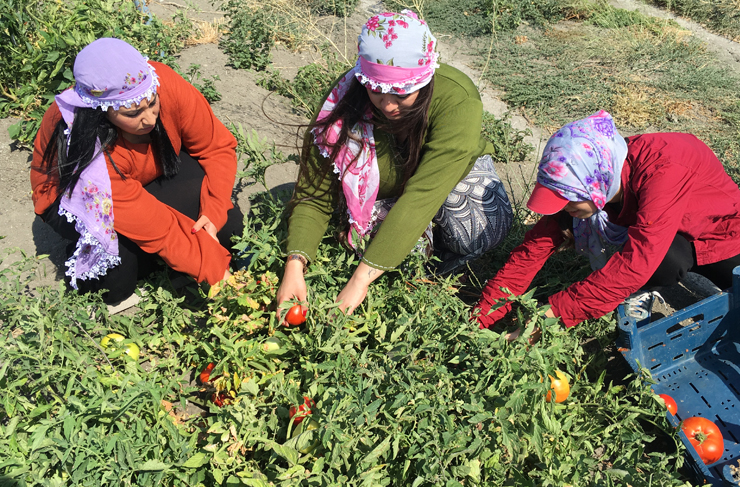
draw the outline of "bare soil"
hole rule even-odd
[[[192,64],[200,64],[203,77],[220,76],[215,84],[223,99],[212,105],[215,113],[224,122],[240,123],[248,130],[255,129],[260,136],[274,142],[285,154],[297,153],[299,126],[306,120],[296,115],[286,100],[256,85],[259,74],[228,67],[226,55],[214,44],[203,44],[183,49],[178,61],[183,70]],[[0,118],[0,192],[5,195],[0,211],[0,250],[16,248],[30,255],[47,255],[39,273],[39,283],[52,285],[63,276],[64,251],[68,242],[60,238],[33,214],[29,176],[31,152],[18,147],[9,139],[7,128],[17,120]],[[486,44],[474,45],[441,34],[438,38],[442,61],[464,71],[479,87],[485,110],[500,118],[509,110],[497,91],[482,80],[481,73],[472,67],[477,59],[477,47],[489,48],[486,40],[475,41]],[[355,48],[356,34],[369,15],[383,11],[382,3],[371,0],[361,0],[358,10],[345,21],[322,23],[340,49],[351,54]],[[211,21],[224,16],[207,0],[193,0],[178,2],[151,0],[148,8],[161,19],[169,19],[178,8],[194,20]],[[697,24],[683,19],[676,19],[679,24],[690,30],[724,61],[728,67],[740,73],[740,45],[707,31]],[[497,166],[500,175],[508,184],[510,196],[520,202],[527,196],[537,165],[534,159],[522,164]],[[273,66],[289,77],[301,67],[316,59],[317,55],[309,51],[291,52],[277,46],[273,54]],[[295,162],[270,167],[267,172],[267,189],[290,189],[298,172]],[[526,140],[540,153],[549,135],[531,124],[517,113],[512,113],[511,121],[514,128],[531,130],[533,135]],[[234,199],[245,214],[249,212],[249,195],[265,189],[256,183],[248,181],[236,185]],[[614,6],[632,10],[638,9],[655,16],[676,18],[670,14],[632,0],[613,0]],[[699,293],[706,294],[711,291],[707,288]]]

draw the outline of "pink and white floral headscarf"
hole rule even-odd
[[[364,26],[358,40],[358,51],[359,55],[356,65],[355,75],[362,84],[377,92],[405,95],[421,89],[429,83],[437,66],[438,54],[435,50],[437,41],[430,31],[426,23],[410,10],[405,10],[400,13],[384,13],[371,17]]]
[[[423,20],[418,19],[417,15],[409,10],[398,13],[384,13],[371,17],[364,26],[358,40],[359,57],[355,66],[337,84],[324,102],[317,118],[318,123],[329,116],[355,79],[373,91],[401,95],[412,93],[429,84],[437,67],[436,40]],[[358,139],[349,138],[333,162],[335,172],[341,179],[351,227],[359,236],[364,236],[373,228],[375,221],[373,210],[379,187],[379,173],[373,133],[372,110],[369,106],[364,118],[351,129]],[[341,120],[323,130],[313,128],[314,141],[323,156],[330,157],[332,147],[338,139],[342,126]],[[350,231],[348,241],[351,246],[355,247]]]

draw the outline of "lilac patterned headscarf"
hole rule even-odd
[[[598,210],[588,219],[573,218],[576,251],[588,255],[593,270],[603,267],[606,263],[605,248],[607,244],[620,245],[627,240],[627,228],[611,223],[603,207],[618,193],[621,183],[621,172],[627,153],[627,146],[624,138],[620,136],[609,113],[602,110],[586,118],[567,124],[550,138],[545,148],[539,167],[537,181],[569,201],[592,201]]]
[[[90,43],[77,55],[74,66],[75,86],[56,96],[55,100],[68,127],[65,132],[69,140],[74,119],[75,108],[99,108],[104,111],[110,108],[117,109],[134,105],[156,93],[159,82],[154,69],[136,49],[120,39],[103,38]],[[106,274],[108,269],[120,264],[117,234],[114,229],[114,218],[111,185],[104,154],[100,149],[100,141],[97,140],[94,159],[82,172],[74,188],[62,195],[59,206],[59,214],[75,225],[75,229],[80,235],[74,253],[65,263],[67,267],[66,275],[70,277],[72,287],[77,289],[77,279],[94,279]]]

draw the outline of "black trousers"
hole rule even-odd
[[[155,270],[158,256],[146,253],[132,241],[119,233],[119,255],[122,262],[99,278],[77,281],[79,291],[83,293],[107,289],[103,296],[105,303],[117,303],[128,297],[134,292],[138,280],[145,277]],[[197,221],[200,208],[200,191],[205,174],[201,166],[194,158],[184,153],[180,153],[181,165],[177,175],[168,179],[160,178],[143,187],[159,201]],[[43,214],[43,220],[48,224],[62,237],[73,242],[67,247],[67,259],[73,254],[80,235],[75,229],[74,225],[58,214],[59,199]],[[227,214],[227,222],[217,235],[220,243],[227,249],[231,248],[231,235],[241,236],[243,231],[243,213],[235,206]]]
[[[740,254],[716,263],[701,266],[697,264],[696,255],[694,247],[686,238],[677,233],[666,256],[645,287],[651,290],[657,290],[664,287],[676,284],[685,277],[687,272],[693,272],[701,275],[709,279],[722,290],[726,290],[732,286],[732,270],[740,264]]]

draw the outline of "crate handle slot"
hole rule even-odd
[[[713,318],[706,322],[709,324],[715,323],[714,322],[723,319],[725,315],[723,314],[718,316],[717,316]]]

